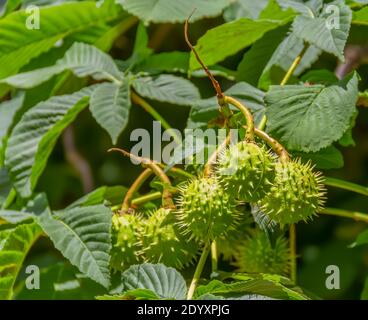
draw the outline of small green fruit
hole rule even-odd
[[[283,163],[279,162],[276,166],[276,177],[273,185],[270,191],[266,197],[260,201],[260,209],[273,220],[282,225],[296,223],[300,221],[306,221],[312,218],[323,205],[324,201],[324,192],[323,179],[318,171],[316,174],[310,164],[304,164],[299,160],[295,161],[290,161]]]
[[[112,218],[112,240],[111,259],[110,264],[112,269],[116,271],[123,271],[131,265],[144,261],[139,253],[141,249],[139,241],[140,234],[142,231],[142,222],[140,218],[134,215],[126,215],[120,216],[115,214]]]
[[[218,168],[218,175],[222,184],[225,186],[229,193],[235,196],[240,200],[248,202],[255,202],[263,198],[270,190],[275,177],[275,168],[274,157],[264,147],[260,147],[254,143],[252,143],[243,141],[229,147],[220,158]]]
[[[259,230],[255,230],[252,235],[247,237],[245,241],[237,248],[237,252],[235,256],[236,260],[234,264],[238,269],[239,272],[254,273],[263,273],[287,275],[289,270],[289,250],[288,241],[282,236],[278,237],[273,246],[266,233]]]
[[[215,177],[203,177],[194,179],[181,189],[180,207],[178,217],[182,229],[184,234],[188,233],[196,239],[203,240],[212,240],[224,234],[233,228],[237,221],[238,215],[234,202],[227,192],[224,190]]]
[[[224,260],[228,261],[232,261],[236,253],[236,249],[237,245],[247,237],[252,229],[251,227],[254,221],[250,212],[239,213],[239,219],[238,223],[233,231],[218,238],[216,240],[218,254],[221,255]]]
[[[147,261],[153,263],[162,263],[169,267],[180,269],[190,264],[196,256],[200,247],[195,241],[184,238],[178,229],[178,226],[173,223],[173,221],[169,221],[168,216],[171,210],[162,208],[160,210],[154,211],[146,221],[141,241],[143,253]]]

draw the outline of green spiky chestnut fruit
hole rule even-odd
[[[254,232],[250,235],[237,247],[237,251],[235,255],[235,260],[234,264],[237,268],[239,272],[254,273],[263,273],[287,275],[289,270],[289,247],[287,239],[282,236],[278,237],[272,244],[266,233],[260,230],[254,230]]]
[[[282,225],[290,224],[311,219],[322,206],[324,202],[324,194],[325,190],[323,184],[323,179],[320,172],[314,172],[310,163],[302,163],[299,159],[295,161],[280,162],[276,164],[276,177],[273,185],[267,196],[260,201],[260,209],[273,220]]]
[[[179,202],[180,205],[178,215],[179,224],[184,234],[188,234],[193,238],[206,241],[215,239],[220,236],[226,234],[229,230],[233,229],[237,222],[238,218],[238,213],[234,201],[227,191],[226,192],[218,181],[216,177],[203,177],[194,179],[181,188]]]
[[[219,158],[218,173],[220,181],[230,194],[234,195],[240,200],[248,202],[255,202],[263,198],[270,190],[275,177],[275,160],[271,153],[262,146],[259,146],[254,143],[242,141],[229,147]]]
[[[218,254],[221,255],[224,260],[228,261],[232,261],[236,253],[236,249],[237,245],[247,237],[252,229],[252,225],[254,221],[250,212],[243,212],[239,214],[239,218],[238,223],[233,231],[218,238],[216,240]]]
[[[139,239],[142,231],[142,220],[139,216],[133,215],[114,215],[112,218],[112,244],[110,266],[115,271],[123,271],[131,265],[143,262],[142,256],[139,253],[141,250]]]
[[[149,217],[146,221],[144,227],[142,239],[141,238],[142,251],[146,261],[153,263],[162,263],[167,266],[179,269],[189,265],[196,257],[200,247],[196,241],[186,239],[181,233],[177,225],[169,219],[170,210],[168,209],[161,208],[151,213]]]

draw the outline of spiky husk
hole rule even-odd
[[[312,218],[316,213],[323,206],[325,189],[324,190],[323,179],[320,172],[313,172],[313,168],[310,163],[304,164],[299,160],[282,163],[282,162],[276,164],[276,177],[273,185],[270,191],[266,197],[260,201],[260,209],[273,220],[277,222],[281,225],[289,224],[307,220]]]
[[[243,141],[231,146],[220,156],[218,168],[217,172],[221,182],[228,191],[231,194],[235,196],[240,200],[248,202],[255,202],[263,198],[270,190],[275,177],[275,160],[271,153],[263,147],[260,147],[254,143],[252,143]]]
[[[112,218],[112,244],[110,266],[115,271],[123,271],[131,265],[143,262],[143,259],[140,253],[141,249],[139,240],[142,229],[142,222],[141,218],[135,215],[126,215],[120,216],[115,214]]]
[[[178,214],[179,224],[184,234],[188,234],[192,237],[199,240],[212,240],[222,235],[226,234],[229,230],[233,229],[237,222],[238,218],[238,213],[234,201],[218,182],[215,177],[201,177],[193,180],[180,190],[181,195],[179,200],[180,206]]]
[[[278,237],[273,244],[271,242],[266,233],[265,233],[260,230],[254,230],[253,234],[247,237],[245,241],[238,246],[234,264],[237,268],[239,272],[254,273],[263,273],[287,275],[289,270],[289,247],[287,239],[282,236]]]
[[[227,234],[220,237],[216,240],[218,254],[221,255],[224,260],[228,261],[232,261],[237,251],[236,250],[237,245],[242,241],[248,236],[250,231],[252,230],[251,227],[254,222],[250,212],[240,213],[239,218],[238,225],[236,225],[235,229]]]
[[[151,213],[150,217],[146,220],[141,242],[143,253],[147,262],[156,263],[162,263],[169,267],[180,269],[190,264],[195,258],[200,248],[199,244],[195,241],[186,239],[180,232],[177,225],[171,221],[166,221],[171,210],[162,208]]]

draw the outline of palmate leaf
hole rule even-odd
[[[102,6],[98,6],[96,2],[90,1],[64,3],[56,6],[40,7],[40,30],[28,29],[26,22],[29,16],[24,10],[18,11],[10,14],[0,21],[0,31],[1,29],[0,44],[0,79],[16,73],[20,68],[27,64],[30,60],[53,47],[57,41],[75,32],[81,31],[85,28],[90,28],[103,22],[110,21],[118,17],[122,12],[121,7],[112,1],[105,1]]]
[[[274,18],[270,19],[267,12],[265,14],[265,18],[261,18],[258,20],[253,20],[245,18],[223,24],[208,31],[197,41],[196,49],[199,55],[205,64],[209,66],[221,61],[228,57],[249,46],[261,38],[262,38],[265,33],[288,23],[294,18],[295,14],[290,8],[283,12],[278,6],[278,11],[274,12]],[[190,69],[193,70],[200,68],[198,61],[196,61],[195,56],[191,53],[190,64]]]
[[[162,264],[154,264],[144,263],[146,264],[134,265],[122,273],[122,282],[124,291],[128,291],[136,289],[145,289],[150,290],[162,299],[174,299],[181,300],[185,299],[187,290],[186,284],[184,278],[173,268],[167,267]]]
[[[4,79],[0,82],[19,88],[32,88],[48,80],[52,77],[66,70],[70,70],[78,77],[83,77],[90,76],[97,80],[108,80],[117,82],[120,81],[121,75],[116,65],[110,56],[91,45],[80,43],[74,43],[72,47],[68,50],[63,58],[57,61],[55,65],[15,75]]]
[[[82,207],[72,208],[57,212],[53,215],[47,210],[39,216],[38,221],[43,230],[50,238],[58,250],[74,265],[79,268],[79,270],[92,279],[105,287],[109,286],[110,282],[109,263],[110,259],[111,239],[110,233],[112,213],[110,209],[102,205]]]
[[[336,56],[342,61],[344,61],[344,49],[349,33],[352,17],[352,13],[349,7],[345,4],[343,0],[338,0],[325,5],[318,16],[313,16],[301,15],[296,18],[293,23],[293,31],[298,37],[319,48]],[[334,6],[338,11],[338,20],[334,21],[334,16],[332,15],[336,10],[331,12],[328,8],[334,8],[330,6]],[[339,24],[334,26],[334,22]]]
[[[355,73],[338,83],[330,86],[318,85],[300,85],[272,86],[266,96],[266,114],[268,118],[268,131],[282,142],[288,149],[293,150],[309,152],[315,152],[330,145],[335,141],[340,139],[349,127],[351,119],[356,109],[356,102],[358,98],[358,75]]]
[[[128,123],[130,107],[131,107],[130,92],[130,84],[128,79],[124,79],[121,85],[110,83],[104,83],[98,86],[91,96],[90,107],[92,114],[96,120],[109,134],[112,140],[113,144],[117,143],[118,138]]]
[[[20,225],[10,230],[7,230],[5,236],[1,242],[2,244],[0,248],[0,300],[11,299],[13,294],[13,287],[20,269],[28,252],[36,240],[41,236],[42,232],[41,228],[39,227],[37,223],[33,222],[34,223]],[[2,238],[1,233],[5,231],[0,231],[0,239]]]
[[[196,9],[191,19],[193,21],[206,17],[212,17],[221,14],[222,10],[232,2],[232,0],[174,0],[176,1],[168,0],[118,0],[126,11],[138,17],[147,23],[152,22],[158,23],[169,22],[173,23],[178,22],[184,22],[193,11],[195,7]]]
[[[189,81],[185,79],[171,75],[161,75],[154,77],[141,77],[134,79],[132,83],[133,87],[141,96],[152,99],[164,102],[167,102],[178,105],[190,105],[194,102],[200,99],[200,95],[198,89]]]
[[[5,164],[16,189],[22,197],[29,197],[36,184],[38,179],[46,165],[49,156],[58,137],[62,132],[88,104],[89,97],[96,86],[90,86],[70,95],[56,96],[38,104],[25,113],[14,129],[9,139],[5,156]]]

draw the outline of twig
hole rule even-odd
[[[171,182],[167,175],[165,173],[156,162],[152,161],[152,160],[137,156],[130,153],[122,149],[116,148],[112,148],[107,151],[110,152],[114,151],[122,153],[125,156],[135,160],[136,161],[141,163],[143,167],[147,167],[151,169],[155,174],[164,184],[164,186],[162,194],[162,198],[163,206],[166,208],[175,208],[175,205],[173,201],[171,192],[167,187],[171,187]]]
[[[131,201],[134,195],[140,188],[146,180],[150,177],[153,172],[150,168],[147,168],[141,173],[130,187],[127,192],[124,199],[121,209],[122,214],[123,213],[128,212],[131,204]]]
[[[289,230],[290,253],[290,277],[293,282],[296,283],[297,277],[297,257],[296,238],[296,226],[295,224],[291,224]]]
[[[94,184],[92,172],[91,168],[89,164],[84,157],[80,154],[75,145],[74,131],[72,126],[68,126],[64,131],[62,135],[62,139],[64,150],[65,157],[68,162],[74,169],[77,173],[81,180],[83,188],[84,193],[90,193],[94,188]]]
[[[346,210],[341,209],[329,208],[324,208],[318,212],[319,214],[336,216],[348,218],[352,219],[356,221],[360,221],[363,222],[368,223],[368,214],[364,213]]]

